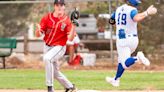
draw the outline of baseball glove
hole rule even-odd
[[[76,9],[72,12],[70,18],[71,16],[71,20],[74,25],[79,26],[78,20],[80,16],[80,15],[79,11],[75,8]]]

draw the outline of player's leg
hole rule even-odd
[[[51,48],[46,54],[45,52],[44,59],[44,60],[46,64],[45,69],[46,67],[46,85],[48,86],[48,90],[50,90],[47,92],[53,92],[53,81],[54,77],[62,84],[63,84],[64,87],[73,87],[72,83],[68,81],[68,80],[63,74],[59,72],[59,69],[58,62],[57,62],[59,58],[60,58],[64,55],[65,51],[66,48],[62,46],[53,46],[55,47],[51,47]]]
[[[108,77],[107,76],[106,81],[110,83],[114,86],[119,86],[119,80],[123,74],[125,69],[128,67],[129,67],[135,63],[137,59],[135,57],[131,57],[131,52],[129,47],[120,47],[116,50],[118,50],[118,63],[119,61],[117,71],[115,77],[113,78]]]
[[[138,61],[144,64],[145,66],[149,66],[150,65],[150,61],[145,57],[143,52],[141,51],[139,51],[136,56],[137,60]],[[136,37],[131,37],[130,42],[131,53],[133,53],[136,49],[138,45],[138,38]]]
[[[58,60],[63,57],[64,53],[65,53],[66,47],[56,46],[62,49],[54,56],[52,60],[53,60],[53,68],[54,66],[53,72],[54,78],[58,81],[59,81],[60,84],[64,86],[64,88],[72,90],[75,90],[75,86],[69,81],[65,75],[61,72],[60,71],[59,67]],[[55,49],[52,50],[57,51]]]
[[[79,62],[80,58],[79,60],[80,56],[78,54],[78,48],[80,41],[79,37],[77,36],[79,35],[76,35],[73,41],[75,43],[71,46],[70,51],[71,49],[70,54],[70,61],[72,61],[74,66],[80,64],[80,60]]]
[[[75,53],[74,45],[70,45],[68,46],[69,50],[69,59],[68,63],[71,65],[72,60],[73,62],[74,56],[74,51]]]
[[[67,44],[68,48],[69,52],[68,50],[69,54],[69,60],[68,62],[71,66],[73,63],[73,61],[75,56],[75,52],[77,47],[80,42],[80,40],[78,36],[79,35],[76,35],[73,40],[74,41],[69,41],[68,39]]]
[[[54,88],[53,90],[53,65],[49,58],[51,58],[46,56],[50,55],[47,53],[53,48],[46,45],[44,45],[44,55],[43,59],[45,63],[45,71],[46,75],[45,73],[46,79],[46,84],[48,88],[48,92],[53,92]]]
[[[131,55],[135,50],[137,48],[138,42],[138,38],[136,37],[132,38],[134,37],[130,38],[128,38],[124,41],[123,39],[124,42],[120,44],[121,43],[117,43],[118,60],[119,65],[118,63],[118,66],[116,76],[113,78],[108,77],[107,80],[114,86],[119,86],[119,78],[121,78],[122,74],[123,74],[125,69],[131,66],[137,62],[137,58],[135,57],[131,57]]]
[[[122,76],[122,74],[123,70],[131,66],[137,62],[137,58],[136,57],[132,57],[131,55],[136,49],[138,45],[138,38],[136,37],[130,37],[129,39],[129,37],[125,40],[127,41],[126,46],[119,46],[119,44],[117,44],[118,57],[119,63],[118,68],[115,79],[116,80]]]
[[[64,85],[64,87],[66,90],[66,92],[69,92],[69,90],[74,90],[74,91],[70,91],[73,92],[75,91],[75,92],[76,92],[75,90],[78,90],[74,87],[76,86],[74,85],[68,80],[66,76],[63,76],[65,75],[61,72],[60,72],[59,68],[58,63],[54,62],[54,77],[58,82],[59,80],[59,82],[63,87]]]
[[[125,69],[131,66],[136,62],[137,58],[133,57],[130,57],[126,59],[125,62],[121,63],[118,64],[117,72],[115,77],[115,81],[116,80],[121,77]]]
[[[149,66],[150,64],[150,60],[149,62],[148,57],[147,59],[142,51],[140,51],[136,54],[138,55],[136,56],[138,61],[139,61],[145,65],[145,66]]]
[[[68,39],[67,44],[67,48],[69,56],[68,64],[71,65],[74,57],[74,41],[69,41]]]

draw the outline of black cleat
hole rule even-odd
[[[73,85],[73,88],[67,88],[66,87],[65,92],[77,92],[77,87],[76,89],[75,85]]]
[[[52,86],[48,86],[48,92],[54,92],[54,90]]]

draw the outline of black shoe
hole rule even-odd
[[[54,90],[52,86],[48,86],[47,89],[48,87],[48,92],[54,92]]]
[[[66,88],[65,92],[77,92],[77,89],[73,83],[73,88]]]

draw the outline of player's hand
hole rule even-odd
[[[41,36],[40,29],[41,28],[39,24],[35,24],[36,27],[35,34],[36,37],[40,37]]]
[[[150,5],[146,11],[148,15],[153,15],[157,13],[157,9],[158,8],[154,7],[154,5],[151,5],[151,7]]]
[[[78,20],[80,16],[80,15],[79,11],[75,8],[76,9],[72,12],[70,18],[71,16],[71,20],[74,25],[79,26]]]

